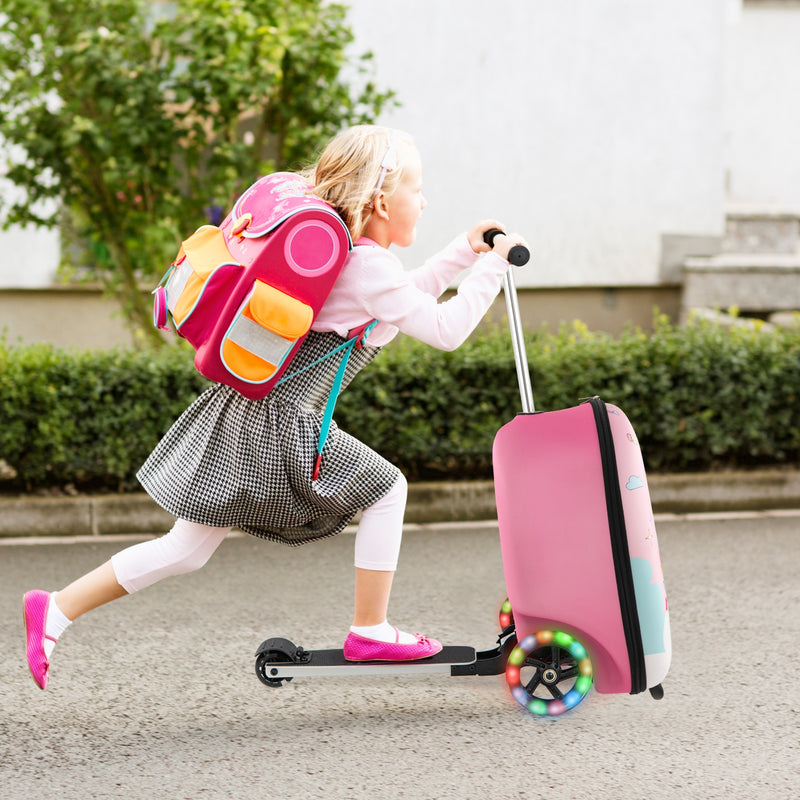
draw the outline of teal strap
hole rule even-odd
[[[336,348],[330,355],[344,348],[345,350],[339,365],[326,405],[319,436],[317,454],[312,479],[317,480],[320,471],[322,452],[327,439],[335,407],[352,350],[356,347],[360,347],[364,344],[369,333],[379,321],[374,319],[369,325],[346,342],[342,347]]]
[[[350,347],[357,337],[352,337],[341,345],[313,362],[298,370],[289,374],[282,376],[275,385],[279,385],[299,375],[339,352]]]

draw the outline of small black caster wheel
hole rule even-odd
[[[659,684],[650,688],[649,691],[653,699],[659,700],[663,699],[664,695],[663,685]]]

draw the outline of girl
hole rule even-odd
[[[422,173],[419,153],[408,135],[378,126],[354,126],[334,139],[308,174],[314,193],[338,211],[357,244],[293,363],[293,370],[313,366],[273,389],[265,399],[252,402],[221,383],[208,388],[180,417],[145,462],[137,477],[151,496],[178,519],[168,534],[127,548],[59,592],[29,591],[23,601],[29,669],[39,688],[47,688],[50,655],[59,636],[73,620],[92,609],[168,577],[201,568],[233,526],[260,537],[294,546],[341,532],[358,510],[363,510],[355,539],[355,593],[352,625],[343,646],[348,660],[412,660],[430,657],[442,649],[438,641],[398,630],[387,623],[388,601],[399,552],[407,486],[397,468],[332,423],[324,449],[321,473],[312,478],[322,413],[337,367],[338,358],[317,360],[340,344],[349,331],[377,319],[366,346],[353,351],[343,386],[401,331],[445,351],[458,347],[474,329],[499,291],[511,246],[525,241],[515,235],[497,237],[492,253],[482,239],[486,230],[503,227],[495,220],[483,220],[416,271],[406,272],[388,246],[408,247],[415,239],[417,222],[426,203],[422,193]],[[437,300],[457,274],[473,265],[454,298],[438,304]]]

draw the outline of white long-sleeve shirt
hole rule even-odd
[[[509,262],[492,252],[480,256],[471,249],[466,234],[462,234],[438,254],[413,271],[406,271],[393,253],[369,240],[361,240],[348,257],[340,275],[312,327],[318,331],[334,331],[342,336],[373,318],[380,321],[369,335],[368,344],[375,346],[385,345],[401,332],[442,350],[453,350],[465,341],[487,311],[499,290]],[[440,304],[437,299],[460,272],[470,267],[474,267],[460,284],[455,296]]]

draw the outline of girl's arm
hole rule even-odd
[[[470,247],[466,235],[462,235],[449,244],[444,250],[429,259],[421,266],[407,273],[410,279],[417,288],[437,299],[464,269],[468,268],[477,260],[478,256]]]
[[[429,259],[420,267],[408,273],[416,286],[426,293],[438,298],[461,272],[473,264],[481,253],[488,252],[491,248],[483,241],[483,234],[490,229],[503,229],[502,223],[492,219],[478,221],[469,232],[458,237],[440,253]]]
[[[405,272],[397,259],[387,251],[376,248],[363,263],[360,277],[362,301],[368,313],[386,325],[394,326],[402,332],[439,349],[451,351],[464,342],[485,314],[499,291],[508,262],[495,253],[489,253],[477,262],[458,287],[457,295],[440,304],[433,294],[420,288],[412,273]],[[478,258],[473,251],[471,260]],[[433,268],[430,273],[436,274],[437,270]],[[447,269],[440,274],[446,275]]]

